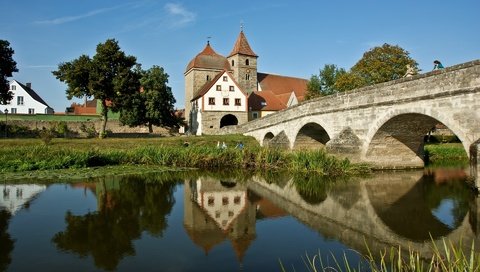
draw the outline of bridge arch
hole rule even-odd
[[[291,142],[293,142],[292,148],[298,149],[305,148],[324,148],[327,142],[330,141],[330,137],[324,127],[315,122],[308,122],[303,125],[298,131],[295,137]]]
[[[269,133],[266,133],[261,142],[262,146],[268,146],[269,142],[276,136],[271,132],[267,132]]]
[[[376,120],[368,131],[366,137],[362,151],[362,156],[365,161],[373,163],[381,167],[389,167],[389,165],[393,165],[401,167],[424,167],[423,138],[436,124],[441,123],[450,129],[459,139],[462,143],[467,154],[471,143],[470,143],[465,134],[451,118],[448,118],[437,112],[433,113],[419,108],[415,110],[407,109],[401,109],[391,110]]]

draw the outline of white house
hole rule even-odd
[[[247,120],[247,93],[242,90],[237,82],[235,81],[230,73],[225,70],[208,82],[201,88],[191,101],[192,105],[191,120],[192,125],[191,130],[194,134],[199,135],[203,134],[208,131],[213,131],[228,125],[237,125],[239,120]]]
[[[53,114],[54,110],[31,88],[31,83],[27,83],[25,85],[13,79],[9,84],[10,90],[13,94],[13,98],[8,104],[4,104],[0,105],[0,109],[4,114],[6,109],[10,114]]]

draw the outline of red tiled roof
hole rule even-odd
[[[305,79],[275,75],[262,73],[258,73],[257,76],[261,91],[255,92],[249,97],[249,106],[252,110],[273,111],[281,110],[287,108],[287,104],[293,91],[299,102],[303,101],[306,91],[307,80]],[[267,105],[262,105],[263,101]]]
[[[308,80],[300,78],[291,77],[262,73],[258,73],[257,78],[260,85],[262,91],[271,91],[277,95],[288,93],[289,95],[293,91],[297,97],[304,97],[307,87]]]
[[[206,47],[194,58],[190,61],[186,68],[185,72],[187,72],[193,68],[205,68],[210,69],[227,70],[231,70],[230,65],[227,59],[223,56],[216,53],[212,48],[208,42]]]
[[[229,57],[236,54],[240,54],[250,56],[257,57],[257,56],[253,51],[250,46],[247,40],[245,35],[244,35],[243,31],[241,31],[232,50],[232,51],[229,55]]]
[[[248,104],[250,109],[254,111],[278,111],[286,108],[286,104],[280,101],[274,93],[270,91],[257,91],[251,93],[248,98]]]

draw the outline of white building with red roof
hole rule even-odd
[[[230,54],[226,57],[216,53],[208,42],[205,48],[190,61],[185,70],[185,115],[189,128],[190,133],[197,135],[218,133],[221,128],[233,125],[238,125],[288,107],[303,101],[308,80],[299,78],[257,72],[257,61],[258,57],[251,48],[242,29]]]

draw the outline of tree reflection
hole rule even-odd
[[[0,209],[0,271],[6,271],[8,266],[11,262],[11,253],[14,247],[14,242],[7,231],[8,230],[9,222],[11,215],[8,211]]]
[[[166,216],[170,213],[175,201],[173,195],[173,191],[176,183],[171,181],[160,182],[149,177],[148,182],[143,175],[117,178],[113,177],[106,178],[96,183],[96,189],[98,208],[98,212],[91,212],[84,215],[73,215],[70,211],[66,214],[65,219],[67,226],[66,230],[58,233],[52,239],[58,249],[75,253],[83,257],[89,255],[93,257],[96,266],[108,270],[115,270],[122,257],[135,255],[135,250],[132,241],[140,238],[142,232],[146,231],[152,235],[158,237],[163,235],[163,231],[167,228],[167,221]]]

